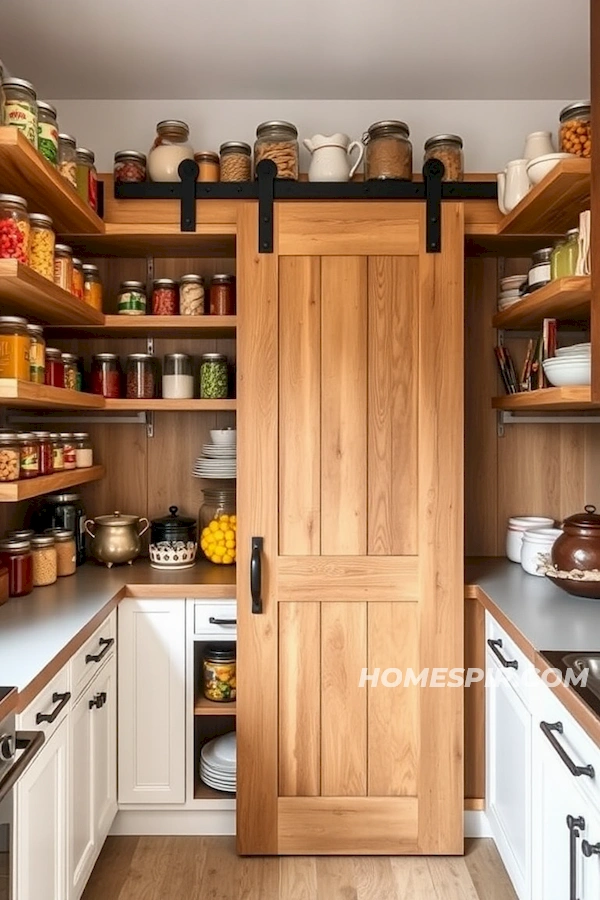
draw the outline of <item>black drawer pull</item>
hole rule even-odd
[[[488,645],[501,664],[505,668],[511,668],[518,669],[518,660],[508,660],[500,653],[498,648],[502,648],[503,644],[502,639],[488,639],[487,641]]]
[[[91,709],[95,708],[100,709],[103,707],[107,700],[107,696],[106,692],[98,692],[92,700],[89,701],[89,708]]]
[[[595,771],[592,765],[580,766],[576,765],[552,732],[556,732],[561,735],[564,731],[562,722],[550,723],[543,721],[540,724],[540,728],[571,773],[573,775],[577,777],[585,775],[591,778],[595,778]]]
[[[85,658],[86,664],[93,662],[98,662],[102,660],[106,655],[116,640],[113,638],[105,639],[107,638],[99,638],[99,644],[104,648],[97,654],[87,654]]]
[[[40,724],[43,722],[53,723],[68,703],[71,697],[71,692],[60,693],[54,692],[52,696],[52,702],[59,705],[49,714],[37,713],[36,718],[36,724]]]
[[[215,625],[237,625],[237,619],[224,619],[218,618],[211,616],[209,619],[209,623]]]

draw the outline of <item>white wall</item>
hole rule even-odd
[[[359,138],[369,125],[381,119],[394,118],[406,121],[410,127],[414,150],[415,169],[420,171],[423,142],[435,133],[450,132],[461,134],[465,143],[465,166],[469,172],[494,172],[503,167],[507,160],[521,156],[525,136],[531,131],[550,130],[556,135],[559,112],[570,100],[492,101],[392,101],[388,100],[328,101],[255,100],[251,101],[152,100],[108,101],[59,100],[54,102],[58,108],[60,129],[75,136],[79,145],[95,150],[99,171],[111,171],[114,152],[119,149],[139,149],[147,152],[154,137],[156,122],[164,118],[181,118],[190,125],[192,142],[195,150],[216,149],[224,140],[243,140],[253,143],[257,124],[267,119],[282,118],[297,124],[301,138],[316,133],[345,132],[354,138]],[[307,164],[304,158],[301,168],[306,171]]]

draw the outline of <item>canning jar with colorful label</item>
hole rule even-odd
[[[63,133],[59,133],[58,138],[59,143],[58,150],[58,170],[65,180],[77,191],[77,172],[76,149],[76,139],[70,135]]]
[[[63,444],[64,464],[64,470],[71,470],[76,468],[76,450],[74,437],[72,433],[61,433],[60,438]]]
[[[33,433],[39,445],[39,474],[42,475],[52,474],[54,470],[53,461],[53,453],[51,436],[50,432],[41,431],[37,431]]]
[[[207,645],[203,654],[203,694],[209,700],[217,702],[233,702],[236,698],[236,644],[232,642],[221,642]]]
[[[210,315],[227,316],[235,314],[235,280],[234,276],[227,274],[215,274],[210,285],[209,300],[209,311]]]
[[[70,246],[62,244],[55,244],[54,274],[54,281],[57,286],[70,293],[71,292],[73,273],[73,254]]]
[[[103,294],[102,283],[98,268],[95,264],[83,264],[83,271],[84,282],[83,287],[83,298],[85,303],[95,309],[101,312],[103,304]]]
[[[38,147],[38,109],[36,92],[34,86],[28,81],[17,78],[6,78],[2,80],[5,97],[2,120],[4,125],[17,127],[34,147]]]
[[[113,353],[101,353],[92,357],[91,382],[91,393],[110,399],[118,399],[121,395],[121,374],[118,356]]]
[[[57,554],[54,535],[36,535],[31,538],[31,546],[33,565],[33,583],[34,587],[46,586],[55,583],[57,579]]]
[[[146,297],[145,286],[142,282],[136,281],[125,281],[120,284],[118,299],[118,313],[122,315],[140,316],[146,314]]]
[[[64,470],[64,446],[59,433],[51,433],[50,436],[53,460],[53,470],[55,472]]]
[[[30,338],[27,329],[27,321],[21,317],[5,316],[0,318],[0,378],[16,379],[26,381],[30,380],[29,354]]]
[[[0,435],[0,482],[10,482],[17,481],[20,476],[20,448],[17,434],[5,432]]]
[[[8,569],[9,589],[9,596],[14,597],[24,596],[31,593],[33,589],[33,565],[30,542],[9,538],[0,542],[0,564]]]
[[[66,389],[75,391],[77,388],[77,374],[78,362],[77,357],[75,354],[63,352],[61,356],[64,368],[64,386]]]
[[[29,217],[30,223],[30,237],[29,264],[31,268],[50,281],[54,280],[54,267],[55,235],[51,218],[45,214],[31,213]]]
[[[178,311],[179,295],[178,287],[176,281],[166,278],[154,280],[152,294],[152,314],[158,316],[170,316],[177,315]]]
[[[18,435],[20,450],[20,478],[23,479],[38,477],[40,473],[39,462],[39,444],[33,433],[23,432]]]
[[[26,201],[17,195],[7,194],[0,194],[0,258],[11,258],[28,265],[29,259],[30,231],[30,223]]]
[[[58,163],[58,135],[57,112],[56,108],[49,103],[42,101],[38,101],[38,148],[42,156],[52,165],[56,167]]]
[[[30,381],[37,384],[45,384],[45,354],[46,346],[42,326],[34,324],[28,324],[26,328],[29,338],[29,363]]]
[[[84,283],[83,264],[81,260],[74,257],[72,261],[72,275],[71,292],[73,296],[80,300],[83,300]]]
[[[53,387],[64,388],[64,365],[62,359],[62,355],[60,350],[56,348],[47,348],[45,352],[45,384]]]
[[[204,399],[223,399],[227,398],[228,392],[228,365],[226,356],[218,353],[207,353],[202,355],[201,359],[200,374],[200,397]]]
[[[115,153],[113,174],[115,184],[132,183],[143,183],[146,179],[146,155],[136,150],[123,150]]]

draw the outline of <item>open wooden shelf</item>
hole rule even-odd
[[[211,400],[203,399],[189,399],[185,400],[171,399],[151,399],[147,400],[127,399],[107,399],[104,406],[107,411],[114,410],[167,411],[196,411],[213,412],[234,411],[236,407],[236,399]]]
[[[497,235],[553,235],[562,234],[569,229],[577,226],[579,214],[590,206],[591,177],[591,161],[573,156],[573,159],[561,160],[539,184],[533,187],[524,199],[506,216],[501,219],[497,227]]]
[[[86,304],[30,268],[13,259],[0,259],[0,305],[3,314],[17,314],[33,318],[43,324],[66,325],[81,325],[97,326],[104,324],[104,315]]]
[[[127,337],[145,336],[149,337],[234,338],[236,333],[237,323],[237,316],[141,316],[105,315],[103,325],[89,330],[96,336]]]
[[[541,326],[543,318],[553,318],[565,320],[576,320],[589,318],[591,297],[591,276],[575,276],[558,279],[537,290],[510,308],[496,314],[493,319],[493,327],[501,329],[520,329]]]
[[[105,230],[103,221],[80,197],[59,173],[27,140],[18,128],[10,126],[0,127],[0,192],[7,192],[19,195],[28,201],[30,211],[43,212],[52,218],[55,230],[66,234],[77,233],[101,233]]]
[[[14,379],[0,379],[0,406],[64,409],[103,409],[106,404],[103,397],[87,393],[31,383]]]
[[[160,204],[173,202],[176,221],[168,222],[161,217],[154,222],[142,219],[155,215],[153,202],[139,201],[114,201],[129,208],[132,204],[138,206],[139,220],[135,222],[135,211],[131,211],[132,223],[107,222],[103,234],[78,234],[69,238],[68,242],[79,256],[132,257],[146,256],[165,257],[179,257],[234,258],[236,254],[236,232],[235,215],[230,216],[231,222],[202,223],[201,218],[206,216],[206,209],[202,209],[202,216],[197,214],[197,227],[195,232],[181,232],[179,218],[179,205],[177,201],[155,201]],[[220,202],[211,200],[205,207],[217,215],[218,210],[212,206]],[[227,207],[235,213],[235,204],[230,202]]]
[[[61,491],[74,486],[99,480],[105,476],[105,470],[103,466],[97,465],[91,467],[54,473],[36,478],[9,483],[0,483],[0,502],[15,502],[28,499],[48,493]]]
[[[591,386],[573,386],[571,387],[553,387],[529,392],[525,392],[492,398],[492,408],[516,412],[520,411],[539,410],[545,411],[558,410],[600,409],[600,401],[593,403],[591,399]]]
[[[195,701],[194,712],[194,716],[236,716],[236,702],[218,702],[209,700],[203,696],[198,696]]]
[[[207,785],[198,778],[196,781],[194,791],[194,800],[235,800],[235,792],[230,792],[220,791],[212,788]]]

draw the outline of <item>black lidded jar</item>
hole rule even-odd
[[[169,511],[170,515],[151,520],[151,543],[156,544],[163,542],[174,542],[179,541],[186,542],[196,542],[197,528],[197,523],[195,518],[178,515],[178,506],[170,506]]]
[[[45,497],[40,508],[34,516],[32,524],[40,533],[49,528],[59,528],[74,532],[76,547],[76,560],[78,567],[86,561],[86,550],[84,524],[87,516],[79,494],[75,493],[63,493],[61,494],[50,494]]]

